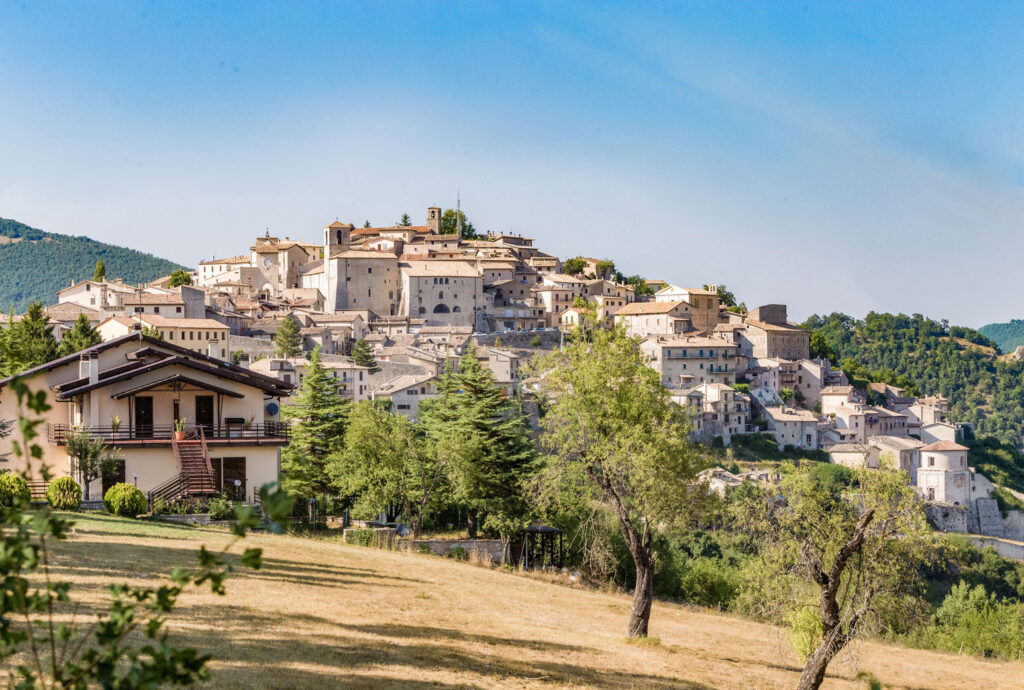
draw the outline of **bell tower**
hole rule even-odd
[[[438,207],[428,207],[427,224],[429,234],[441,234],[441,209]]]
[[[347,248],[350,244],[351,232],[353,228],[353,224],[343,224],[338,221],[324,227],[324,259],[329,258],[334,247]]]

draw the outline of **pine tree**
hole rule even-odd
[[[371,223],[369,220],[365,220],[363,227],[366,228],[370,228],[371,226],[372,228]]]
[[[106,273],[104,261],[101,259],[99,259],[96,264],[94,273],[93,280],[97,282],[102,282],[106,281]]]
[[[281,323],[274,337],[274,342],[278,356],[290,358],[299,357],[302,352],[302,340],[298,323],[290,314]]]
[[[421,423],[436,452],[445,458],[456,499],[468,506],[467,534],[475,538],[480,512],[489,513],[489,524],[500,532],[504,541],[511,537],[516,525],[524,522],[529,510],[523,497],[523,482],[534,470],[537,458],[521,408],[513,404],[495,383],[492,373],[477,361],[475,348],[471,342],[460,360],[458,371],[447,370],[439,382],[439,398],[421,407],[420,417]]]
[[[102,339],[98,332],[91,325],[84,313],[79,315],[73,326],[63,337],[58,348],[58,356],[66,356],[100,343]]]
[[[343,449],[348,416],[348,402],[341,396],[337,384],[320,363],[320,349],[316,347],[311,354],[310,361],[298,392],[293,396],[291,404],[285,406],[282,411],[284,418],[291,422],[291,439],[288,446],[282,451],[282,487],[290,494],[305,500],[327,493],[331,483],[327,470],[328,457]]]
[[[369,367],[369,373],[373,374],[381,371],[366,340],[361,338],[352,347],[351,355],[354,362],[357,366]]]
[[[10,376],[50,361],[57,357],[57,344],[52,332],[53,328],[44,312],[41,302],[33,302],[19,321],[12,323],[2,334],[0,341],[0,365],[3,369],[1,373],[5,376]]]
[[[410,227],[412,224],[410,216],[406,213],[403,213],[398,223],[398,226],[403,227]]]

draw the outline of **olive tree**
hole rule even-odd
[[[884,615],[920,595],[919,567],[927,556],[927,527],[922,504],[916,498],[905,473],[895,468],[886,456],[880,469],[857,471],[855,481],[848,485],[830,479],[830,473],[789,471],[783,479],[774,502],[755,497],[736,506],[739,521],[762,550],[747,590],[755,610],[790,627],[796,649],[807,657],[798,688],[805,690],[820,688],[829,663],[865,628],[878,627]]]
[[[654,590],[654,556],[651,532],[676,524],[684,527],[706,492],[695,489],[696,475],[702,467],[702,457],[688,439],[692,427],[682,408],[674,404],[635,339],[627,337],[621,327],[596,331],[590,340],[578,339],[541,361],[538,373],[549,407],[542,421],[542,445],[549,453],[538,486],[575,493],[580,500],[595,500],[613,513],[636,567],[636,586],[626,634],[631,638],[647,636]]]

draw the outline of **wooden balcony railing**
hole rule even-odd
[[[110,445],[123,445],[170,444],[175,431],[174,424],[135,426],[122,425],[115,430],[112,426],[75,426],[63,424],[47,424],[48,442],[52,445],[66,445],[68,436],[75,432],[88,432],[91,436],[100,438]],[[202,425],[203,434],[207,442],[219,444],[234,443],[287,442],[290,438],[290,427],[280,421],[248,424],[224,424]],[[186,431],[186,438],[198,438],[198,427],[190,426]]]

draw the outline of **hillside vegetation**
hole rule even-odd
[[[812,355],[829,355],[863,384],[865,379],[903,384],[911,383],[923,395],[941,395],[949,399],[952,420],[974,424],[977,434],[992,436],[1016,446],[1024,433],[1024,363],[1008,358],[1001,358],[995,342],[977,331],[926,318],[917,314],[912,316],[871,312],[862,320],[840,313],[812,317],[803,325],[812,331]]]
[[[71,280],[92,279],[97,260],[103,259],[109,280],[120,278],[131,284],[148,282],[184,267],[176,263],[135,250],[103,243],[84,237],[71,236],[45,232],[13,220],[0,218],[0,301],[0,309],[6,312],[12,307],[17,312],[23,312],[30,302],[39,300],[46,304],[55,303],[57,290],[67,286]]]
[[[289,536],[253,535],[244,544],[264,548],[264,567],[258,571],[243,569],[227,581],[227,595],[219,598],[206,590],[185,594],[169,622],[173,640],[212,654],[212,688],[431,687],[795,688],[802,664],[781,629],[708,610],[657,602],[651,632],[656,640],[629,645],[623,637],[623,622],[631,604],[629,596],[571,587],[427,555],[391,552]],[[200,544],[219,549],[230,537],[225,531],[153,524],[102,515],[79,515],[72,539],[59,543],[55,577],[73,582],[75,592],[92,607],[108,596],[106,583],[151,584],[195,552]],[[830,668],[824,688],[863,688],[862,671],[891,688],[1020,687],[1021,666],[1013,662],[864,642],[844,653]]]
[[[998,323],[986,325],[979,329],[979,332],[997,343],[1001,350],[1006,353],[1012,352],[1019,346],[1024,345],[1024,320],[1015,319],[1007,323]]]

